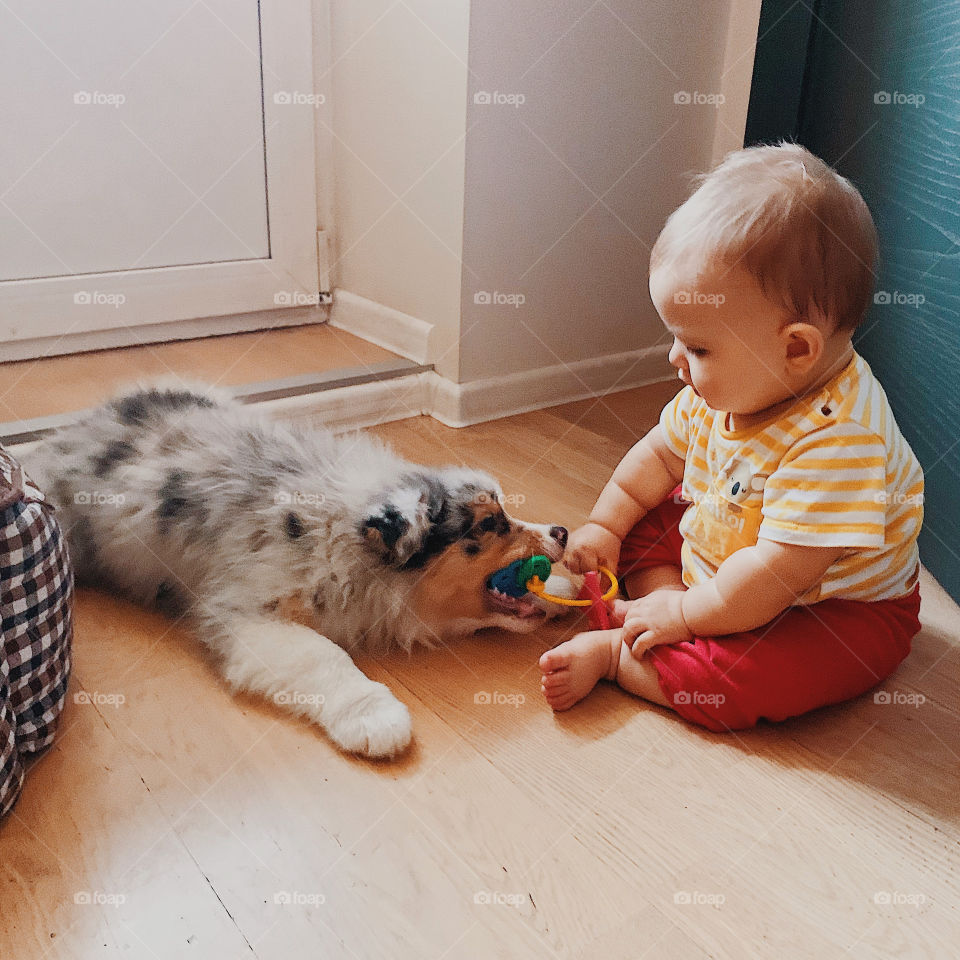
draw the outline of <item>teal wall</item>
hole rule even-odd
[[[766,35],[761,25],[747,142],[769,141],[784,137],[796,139],[836,167],[859,187],[873,212],[882,245],[876,302],[854,342],[884,385],[898,421],[923,466],[926,480],[925,523],[920,542],[921,560],[954,598],[960,600],[960,1],[881,0],[868,4],[821,0],[808,22],[789,16]],[[800,40],[806,43],[799,100],[795,96]],[[764,3],[768,24],[785,3]]]

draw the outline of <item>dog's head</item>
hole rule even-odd
[[[493,590],[488,582],[492,574],[515,560],[537,554],[559,561],[568,537],[566,528],[523,522],[509,516],[503,508],[501,486],[490,476],[478,471],[459,468],[413,471],[371,503],[361,524],[361,533],[381,564],[405,575],[413,611],[427,627],[440,635],[471,632],[486,627],[502,627],[519,633],[533,630],[544,618],[543,608],[529,596],[516,599]]]

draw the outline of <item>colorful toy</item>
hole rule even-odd
[[[493,574],[489,581],[490,585],[501,592],[515,598],[519,598],[531,591],[527,583],[536,578],[542,583],[549,577],[551,569],[551,561],[545,556],[539,555],[517,560]]]
[[[552,569],[551,561],[545,555],[536,555],[515,561],[492,575],[489,580],[490,586],[507,595],[518,598],[529,592],[551,602],[566,606],[589,607],[590,622],[594,629],[605,629],[609,627],[607,604],[618,594],[619,584],[615,575],[608,569],[601,567],[600,571],[609,579],[610,585],[606,593],[601,593],[598,574],[594,571],[585,575],[583,587],[576,599],[552,595],[546,592],[545,583]]]

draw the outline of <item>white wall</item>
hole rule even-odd
[[[472,5],[470,35],[470,88],[523,96],[520,107],[468,104],[467,170],[460,378],[466,380],[641,348],[666,339],[646,291],[649,248],[667,215],[688,193],[687,173],[710,167],[718,115],[715,105],[675,104],[675,93],[720,93],[722,67],[726,53],[729,4],[715,0],[602,0],[560,0],[547,10],[539,0],[490,0]],[[522,295],[522,307],[475,304],[476,290]]]
[[[320,135],[332,136],[333,199],[331,217],[334,238],[332,282],[337,287],[433,325],[432,357],[443,376],[457,378],[463,214],[464,145],[467,74],[468,0],[362,0],[322,0],[329,5],[329,42],[321,15],[315,26],[319,60],[329,58],[328,75],[318,79],[319,91],[328,90],[328,110],[317,113]]]
[[[689,191],[689,174],[709,168],[718,153],[738,146],[742,139],[760,0],[508,0],[407,0],[391,8],[389,0],[314,0],[330,7],[332,164],[334,173],[332,222],[337,242],[336,286],[435,325],[430,349],[442,376],[461,383],[645,348],[666,340],[647,293],[647,253],[665,218]],[[725,97],[724,105],[675,103],[679,91]],[[521,306],[475,303],[478,292],[524,298]],[[521,105],[474,103],[475,93],[524,98]]]

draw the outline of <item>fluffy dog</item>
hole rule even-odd
[[[406,748],[411,736],[410,713],[383,684],[371,681],[355,665],[349,654],[390,644],[431,643],[491,626],[527,633],[544,621],[542,603],[500,595],[487,584],[492,573],[517,558],[539,553],[559,561],[568,536],[564,527],[523,523],[505,514],[498,483],[486,473],[460,467],[428,468],[406,462],[373,438],[288,427],[268,419],[209,388],[174,389],[154,386],[121,394],[79,423],[54,434],[33,454],[32,467],[59,510],[79,580],[100,584],[141,602],[188,615],[233,688],[258,692],[317,723],[341,749],[370,756],[390,756]]]

